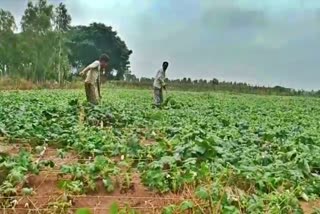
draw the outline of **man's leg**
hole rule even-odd
[[[156,88],[154,88],[154,98],[155,106],[160,107],[161,103],[160,93],[160,89]]]
[[[87,102],[91,101],[90,100],[90,91],[89,93],[90,88],[90,84],[88,83],[84,83],[86,96]]]
[[[90,83],[86,83],[86,89],[87,101],[95,105],[99,104],[98,103],[98,100],[96,91],[96,87],[92,84]]]
[[[163,104],[163,89],[161,89],[160,88],[159,93],[160,104]]]

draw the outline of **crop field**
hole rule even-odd
[[[0,203],[1,213],[112,213],[162,213],[167,214],[182,213],[320,213],[318,198],[320,194],[320,99],[310,98],[245,95],[236,95],[220,93],[169,92],[163,108],[159,110],[152,107],[152,91],[143,90],[104,89],[102,105],[93,107],[84,102],[84,92],[80,90],[47,90],[16,92],[0,92]]]

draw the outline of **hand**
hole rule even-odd
[[[78,74],[81,76],[85,75],[84,74],[84,71],[82,71]]]

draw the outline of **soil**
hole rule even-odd
[[[158,143],[154,140],[148,139],[142,139],[140,143],[142,143],[140,144],[144,146],[148,146]]]
[[[117,203],[119,207],[124,207],[128,206],[142,213],[148,214],[161,213],[161,208],[170,204],[178,203],[184,200],[178,195],[172,194],[160,195],[150,191],[142,184],[139,173],[134,172],[132,178],[132,184],[128,190],[124,192],[121,189],[121,185],[118,186],[113,193],[107,193],[101,180],[97,182],[97,190],[86,195],[76,196],[70,196],[73,198],[66,198],[63,193],[63,191],[58,188],[59,179],[58,172],[59,167],[64,164],[70,164],[78,162],[77,155],[71,152],[67,154],[65,158],[61,159],[57,157],[57,150],[53,148],[47,148],[40,160],[53,160],[55,164],[55,167],[42,172],[38,175],[30,175],[27,180],[25,187],[33,188],[34,192],[33,196],[16,197],[17,203],[14,210],[8,209],[0,213],[15,213],[19,214],[36,213],[60,213],[60,212],[52,210],[53,206],[49,204],[60,202],[60,207],[64,201],[66,204],[70,204],[71,208],[68,213],[75,213],[75,210],[79,208],[90,208],[91,213],[98,214],[107,213],[113,203]],[[7,148],[8,154],[15,154],[19,149],[13,146]],[[38,160],[40,158],[35,155],[34,160]]]
[[[310,214],[314,213],[314,212],[316,208],[320,209],[320,200],[314,200],[316,201],[304,202],[300,202],[300,205],[304,213],[305,214]]]
[[[10,144],[10,145],[6,143],[4,139],[0,139],[0,153],[6,153],[10,155],[16,155],[20,152],[19,151],[23,149],[30,152],[32,150],[30,146],[31,145],[25,144]]]
[[[86,195],[74,196],[66,198],[63,193],[58,187],[59,179],[57,171],[63,164],[72,164],[78,162],[77,154],[72,152],[67,153],[63,159],[57,157],[57,149],[48,147],[42,157],[34,156],[35,161],[39,159],[44,160],[54,160],[55,166],[53,169],[42,172],[38,175],[30,175],[25,185],[33,189],[35,193],[31,196],[19,197],[16,198],[17,202],[15,209],[0,210],[0,213],[10,214],[12,213],[21,214],[34,213],[38,214],[65,213],[74,213],[79,208],[88,208],[94,214],[104,214],[108,212],[113,203],[117,203],[119,207],[124,207],[128,206],[144,214],[150,214],[161,213],[161,208],[170,204],[177,204],[184,200],[182,195],[172,194],[160,195],[147,189],[142,183],[138,172],[133,172],[132,184],[128,190],[124,192],[121,189],[121,185],[117,187],[113,193],[107,193],[101,180],[97,182],[97,190]],[[0,141],[0,152],[11,155],[15,155],[19,153],[20,149],[24,149],[31,152],[31,147],[26,144],[6,144]],[[300,206],[305,214],[312,214],[315,208],[320,208],[320,200],[308,202],[300,202]],[[68,212],[53,211],[53,204],[62,206],[63,202],[69,206]],[[157,142],[145,139],[141,141],[141,145],[148,146]],[[120,158],[114,158],[116,162],[120,162]]]

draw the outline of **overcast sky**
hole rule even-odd
[[[51,3],[57,4],[62,1],[66,4],[72,19],[72,25],[85,25],[94,22],[100,22],[113,26],[120,36],[127,44],[128,48],[133,50],[133,54],[130,59],[132,72],[138,76],[154,76],[156,71],[160,67],[163,60],[167,60],[171,63],[168,72],[169,78],[179,78],[186,77],[211,79],[215,77],[221,80],[247,82],[253,84],[270,86],[279,85],[300,89],[320,89],[320,62],[318,58],[320,49],[320,0],[50,0]],[[15,16],[16,22],[19,23],[28,0],[0,0],[0,8],[10,10]]]

